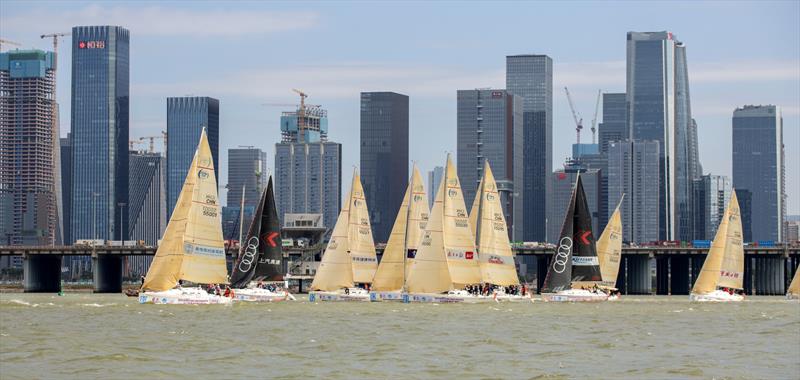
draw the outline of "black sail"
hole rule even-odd
[[[575,192],[575,204],[573,234],[572,277],[572,282],[597,282],[602,281],[601,272],[597,255],[595,238],[592,229],[592,220],[587,201],[580,176],[578,176]]]
[[[576,196],[576,188],[572,193],[560,234],[554,253],[551,259],[546,277],[542,286],[541,293],[552,293],[571,288],[570,287],[572,276],[573,234],[574,229]],[[580,179],[577,183],[580,184]]]
[[[240,244],[240,252],[233,269],[230,282],[234,288],[244,288],[253,280],[282,280],[282,260],[280,228],[274,197],[272,178],[270,177],[267,187],[263,192],[246,237]]]

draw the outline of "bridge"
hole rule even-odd
[[[0,256],[21,256],[23,260],[23,282],[25,292],[58,292],[61,288],[61,265],[63,256],[91,256],[93,265],[93,289],[99,293],[117,293],[121,291],[122,277],[122,258],[126,256],[153,256],[156,251],[156,247],[132,246],[0,246]],[[688,294],[699,273],[707,253],[707,248],[677,247],[623,247],[617,286],[624,294]],[[800,246],[779,246],[775,247],[745,247],[744,285],[746,293],[760,295],[783,295],[795,271],[800,265]],[[535,247],[514,247],[517,264],[523,281],[534,283],[541,288],[554,248],[539,246]],[[237,256],[238,249],[227,249],[226,254],[231,258]],[[382,255],[383,248],[378,246],[377,254]]]

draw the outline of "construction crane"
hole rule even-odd
[[[134,148],[135,146],[143,143],[143,141],[139,140],[129,140],[129,150],[134,150]]]
[[[22,46],[21,44],[13,41],[2,39],[0,39],[0,52],[2,49],[2,45],[4,44],[16,46]]]
[[[304,91],[296,89],[291,89],[299,95],[301,100],[298,115],[298,142],[303,144],[305,124],[306,109],[305,100],[308,96]]]
[[[574,120],[576,125],[577,144],[580,144],[580,133],[583,128],[582,121],[583,121],[579,113],[575,109],[570,93],[567,87],[564,87],[569,104],[572,114]]]
[[[167,133],[163,131],[162,131],[160,136],[144,136],[139,138],[139,142],[144,142],[145,139],[149,139],[149,151],[150,153],[154,153],[154,140],[157,139],[163,139],[164,141],[165,151],[166,153],[167,137]]]
[[[601,89],[598,90],[598,91],[595,109],[594,116],[592,120],[591,128],[592,136],[592,144],[596,144],[596,127],[599,108],[600,101],[601,97]]]
[[[46,38],[52,38],[53,40],[53,52],[57,54],[58,42],[58,38],[60,37],[71,36],[71,33],[53,33],[49,34],[44,34],[39,37],[43,39]]]

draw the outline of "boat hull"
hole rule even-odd
[[[159,292],[140,292],[138,298],[139,303],[144,304],[228,304],[232,302],[232,298],[210,294],[200,288],[196,289],[175,289]]]
[[[520,295],[507,294],[503,293],[496,293],[495,297],[496,301],[503,302],[533,302],[533,298],[529,294],[524,296]]]
[[[542,299],[546,302],[601,302],[608,301],[609,297],[606,293],[597,293],[586,290],[578,289],[571,289],[555,293],[542,293]]]
[[[403,303],[417,302],[424,303],[477,303],[496,302],[493,297],[481,296],[477,296],[469,294],[451,294],[415,293],[403,293]]]
[[[710,293],[702,294],[690,294],[690,301],[695,302],[740,302],[744,300],[744,296],[736,294],[731,294],[727,292],[720,290],[716,290]]]
[[[238,289],[234,290],[234,300],[244,302],[277,302],[289,300],[295,298],[287,291],[271,291],[267,289],[255,288],[247,288],[243,289]]]
[[[350,291],[350,293],[338,292],[340,291],[335,292],[315,291],[309,292],[309,302],[370,302],[370,294],[363,290],[361,291]]]
[[[403,302],[403,293],[400,291],[374,291],[369,293],[370,301],[375,302],[381,302],[385,301],[394,302]]]

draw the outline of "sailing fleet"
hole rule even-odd
[[[414,302],[444,303],[533,302],[532,294],[519,280],[509,238],[503,197],[499,191],[488,160],[484,161],[482,176],[470,213],[466,209],[461,185],[451,158],[448,153],[444,175],[430,210],[421,175],[415,165],[380,264],[376,255],[365,194],[358,172],[354,171],[349,193],[337,219],[309,292],[309,301]],[[227,271],[216,180],[207,134],[204,128],[198,146],[173,213],[138,295],[139,303],[174,304],[225,304],[233,302],[274,302],[296,299],[285,288],[279,223],[271,176],[264,191],[229,277]],[[589,208],[579,173],[571,195],[555,252],[550,259],[541,292],[544,302],[596,302],[617,300],[620,294],[615,288],[622,252],[621,199],[599,239],[595,240]],[[698,302],[742,302],[744,259],[740,213],[737,195],[733,193],[699,276],[691,292],[690,300]],[[800,299],[799,269],[790,284],[787,299]],[[208,288],[182,286],[183,281],[199,284],[209,284]],[[223,295],[220,285],[227,285]]]

